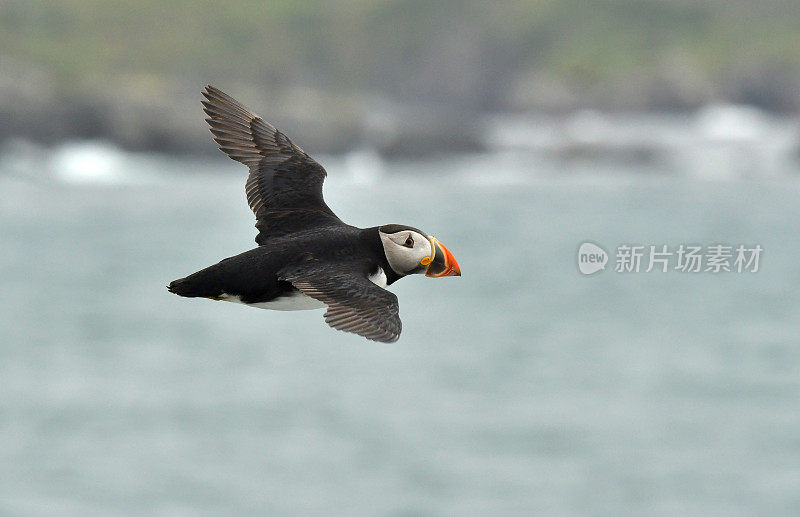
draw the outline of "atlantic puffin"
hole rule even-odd
[[[460,268],[452,253],[434,237],[412,226],[391,224],[361,229],[342,222],[326,204],[322,194],[323,182],[327,174],[324,168],[281,132],[225,93],[209,85],[205,88],[203,106],[211,132],[220,149],[231,158],[248,166],[249,174],[245,187],[247,201],[256,218],[258,247],[229,258],[169,284],[168,291],[184,297],[201,297],[275,310],[301,310],[327,307],[323,319],[334,329],[355,333],[370,340],[389,343],[398,340],[401,333],[398,298],[385,288],[405,276],[424,273],[428,277],[461,276]]]

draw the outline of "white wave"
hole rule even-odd
[[[726,105],[717,104],[705,107],[694,114],[675,115],[659,114],[614,114],[595,111],[580,111],[563,116],[496,117],[490,120],[486,130],[486,143],[494,151],[513,150],[531,153],[550,158],[570,168],[578,161],[599,164],[605,162],[618,164],[621,169],[638,169],[641,165],[658,167],[668,172],[702,178],[726,178],[771,176],[796,173],[798,151],[800,147],[800,121],[795,118],[773,116],[750,106]]]
[[[358,185],[372,185],[377,183],[385,174],[386,170],[386,166],[380,155],[373,149],[361,149],[347,153],[344,157],[344,167],[351,181]]]
[[[92,183],[112,184],[117,183],[129,183],[132,179],[126,168],[127,155],[113,144],[100,141],[89,141],[87,142],[76,142],[64,144],[54,149],[49,160],[49,167],[55,178],[64,182],[81,184]]]
[[[713,104],[705,107],[698,112],[695,118],[695,123],[699,135],[709,141],[730,142],[756,142],[764,140],[772,130],[770,122],[765,114],[756,108],[744,105]]]

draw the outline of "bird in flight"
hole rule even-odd
[[[322,193],[326,170],[281,132],[225,93],[209,85],[203,93],[203,105],[214,139],[225,154],[250,168],[245,186],[247,201],[256,218],[256,247],[170,283],[167,288],[171,292],[183,297],[201,297],[275,310],[301,310],[327,307],[323,318],[334,329],[355,333],[373,341],[393,342],[400,338],[401,326],[397,296],[384,288],[407,275],[424,274],[429,277],[461,276],[460,268],[452,253],[437,239],[414,227],[397,224],[360,228],[343,223],[325,203]]]

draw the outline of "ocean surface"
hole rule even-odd
[[[733,137],[727,150],[665,152],[676,160],[604,160],[588,154],[507,146],[486,154],[385,162],[367,152],[319,159],[329,169],[325,198],[342,219],[359,227],[398,222],[419,227],[446,243],[461,264],[462,278],[406,278],[391,287],[400,299],[403,335],[397,344],[379,344],[327,328],[321,310],[286,313],[174,296],[164,288],[168,282],[254,246],[255,228],[244,198],[245,168],[224,158],[188,159],[126,154],[100,143],[77,143],[53,149],[15,148],[0,155],[0,515],[40,516],[131,515],[799,515],[800,503],[800,170],[794,157],[763,162]],[[614,251],[620,245],[719,245],[759,245],[764,249],[757,273],[614,272]],[[612,255],[606,269],[588,277],[577,271],[577,249],[586,240],[600,245]]]

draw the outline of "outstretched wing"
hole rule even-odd
[[[245,187],[248,203],[257,218],[256,227],[259,231],[255,241],[261,245],[270,237],[283,235],[307,228],[329,224],[343,224],[325,203],[322,194],[322,187],[326,174],[325,169],[282,133],[246,108],[232,97],[209,85],[203,93],[206,100],[202,102],[212,134],[220,149],[231,158],[248,166],[250,173]]]
[[[371,282],[358,264],[352,263],[335,264],[313,263],[282,274],[284,279],[289,281],[301,292],[326,304],[328,308],[324,315],[325,321],[332,327],[338,330],[355,333],[371,340],[390,343],[398,340],[402,326],[399,316],[399,306],[397,296]]]

